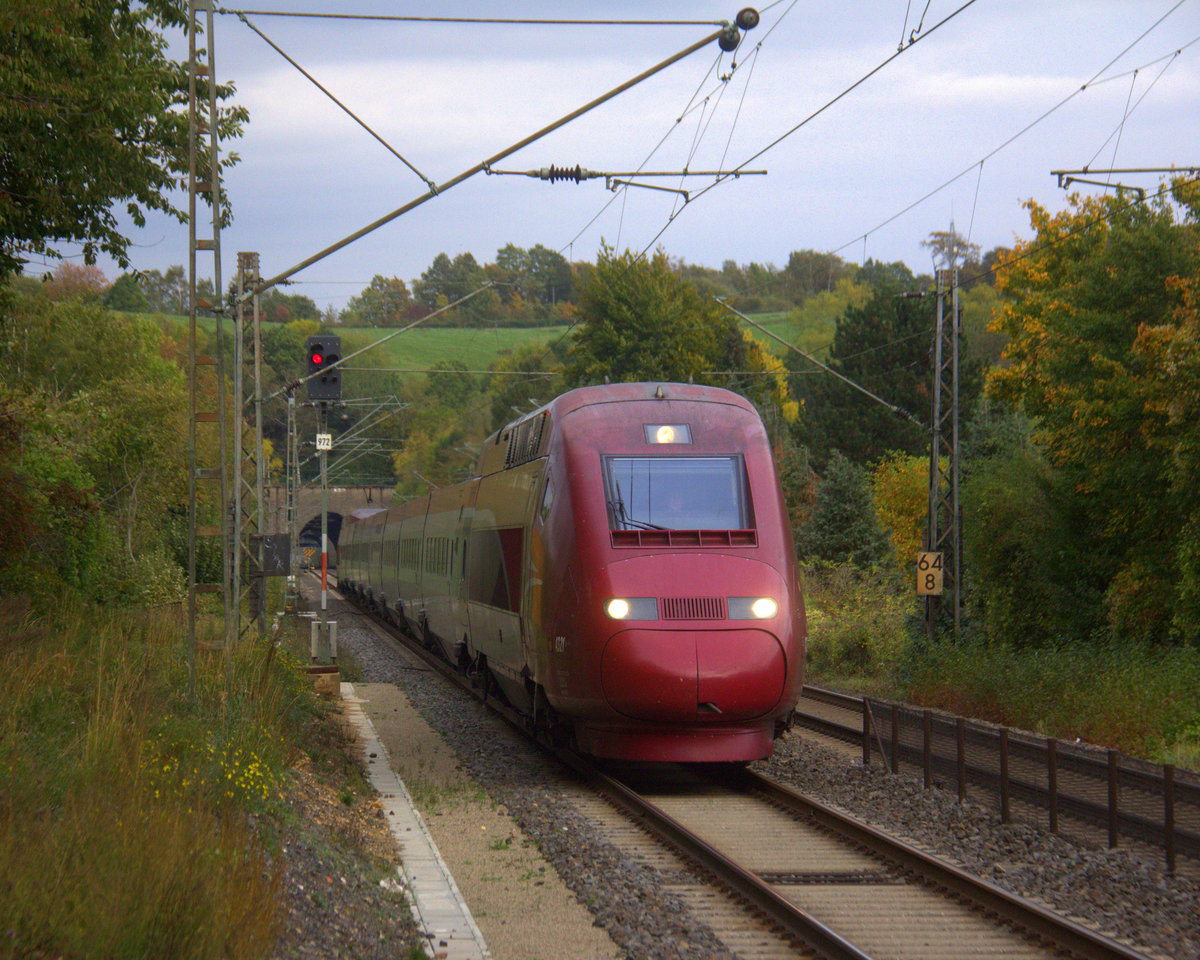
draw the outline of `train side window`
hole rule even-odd
[[[547,475],[543,496],[539,513],[539,519],[543,524],[548,516],[552,507],[554,499],[554,485],[552,477]]]

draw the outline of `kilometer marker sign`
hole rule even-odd
[[[920,551],[917,558],[917,596],[939,596],[943,594],[943,553],[930,551]]]

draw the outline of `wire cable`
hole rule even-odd
[[[1128,118],[1142,103],[1167,70],[1182,51],[1177,51],[1167,57],[1168,61],[1132,107],[1130,108],[1127,101],[1126,112],[1120,124],[1101,145],[1085,167],[1089,166],[1093,163],[1107,144],[1112,140],[1114,136],[1118,136]],[[1132,71],[1131,93],[1139,71],[1136,69]],[[1114,165],[1116,152],[1114,148]]]
[[[993,157],[1093,85],[1107,81],[1098,80],[1104,73],[1158,26],[1188,0],[1179,1],[1113,58],[1090,79],[971,165],[861,235],[857,236],[828,252],[837,253],[886,226],[959,180],[978,164]],[[1198,36],[1180,50],[1197,42]]]
[[[248,10],[217,7],[214,12],[224,15],[245,15],[282,17],[423,23],[525,25],[608,26],[727,26],[727,20],[654,20],[515,18],[446,17],[331,13],[288,11]]]
[[[967,0],[964,3],[906,46],[892,54],[806,117],[735,167],[731,173],[717,178],[713,183],[700,190],[680,209],[679,214],[691,202],[699,198],[775,147],[829,109],[913,47],[918,42],[933,34],[940,28],[974,4],[977,0]],[[663,226],[642,250],[643,256],[661,237],[671,225],[678,214],[671,215]],[[861,238],[857,237],[851,243]]]
[[[247,18],[244,14],[239,13],[238,18],[332,101],[415,174],[432,190],[436,187],[434,181],[427,177],[397,151],[374,130],[344,104],[333,94],[253,24]]]

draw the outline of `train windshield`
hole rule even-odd
[[[751,525],[742,457],[604,457],[606,491],[610,529],[698,529],[715,530],[748,529]]]

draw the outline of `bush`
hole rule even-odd
[[[891,547],[888,537],[877,521],[866,472],[835,450],[829,461],[823,477],[818,481],[814,508],[807,522],[798,531],[797,552],[803,558],[835,563],[849,563],[864,567],[881,562],[889,556]]]
[[[914,605],[910,593],[890,572],[880,569],[863,570],[853,566],[820,564],[804,567],[802,573],[808,624],[808,663],[811,679],[827,681],[870,680],[872,685],[889,684],[904,658],[908,645],[906,620]]]
[[[1195,695],[1200,686],[1200,651],[1190,647],[1166,648],[1147,645],[1087,644],[1046,645],[1035,649],[1018,649],[1012,644],[976,642],[927,646],[913,657],[910,699],[919,703],[1064,739],[1081,739],[1145,757],[1160,759],[1176,755],[1184,759],[1195,750],[1200,728],[1200,704]]]
[[[993,641],[1023,647],[1092,636],[1099,625],[1091,614],[1097,607],[1098,596],[1089,595],[1089,583],[1080,579],[1087,566],[1077,554],[1078,548],[1070,520],[1052,495],[1052,470],[1033,452],[1018,450],[974,464],[963,487],[964,515],[963,542],[967,603],[984,635]]]

